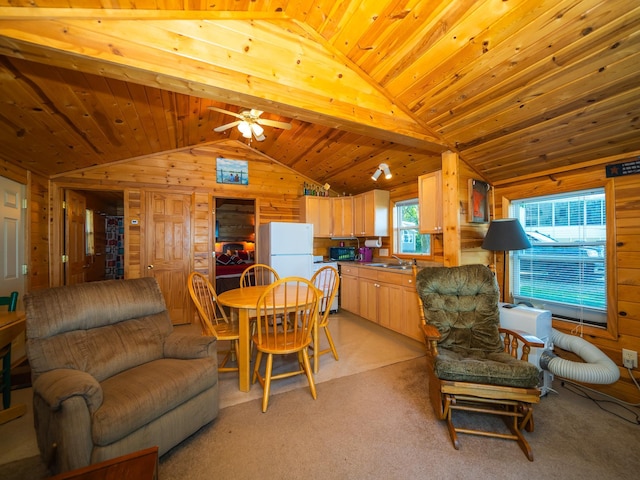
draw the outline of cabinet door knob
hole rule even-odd
[[[152,270],[154,267],[154,265],[150,264],[152,265],[148,265],[147,268],[148,270]]]

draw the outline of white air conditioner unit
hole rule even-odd
[[[545,344],[545,348],[532,348],[529,354],[528,361],[536,366],[541,371],[541,380],[539,386],[541,389],[541,395],[548,393],[551,388],[553,376],[550,372],[541,369],[540,364],[540,356],[545,349],[552,349],[552,317],[550,311],[544,310],[518,305],[501,303],[499,307],[500,311],[500,324],[505,328],[522,331],[535,336],[542,340]],[[521,348],[517,355],[519,359],[522,353]]]

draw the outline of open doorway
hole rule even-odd
[[[64,281],[65,285],[95,281],[124,278],[124,193],[119,191],[75,190],[68,189],[64,191],[65,203],[63,248],[64,252]]]
[[[226,198],[214,198],[215,214],[215,287],[218,294],[231,289],[238,288],[240,277],[243,271],[255,261],[256,241],[256,199]]]

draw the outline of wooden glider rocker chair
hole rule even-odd
[[[454,448],[459,449],[458,433],[463,433],[516,440],[530,461],[534,461],[532,451],[521,430],[534,431],[533,405],[540,401],[539,370],[527,360],[530,347],[544,347],[540,340],[530,335],[499,327],[499,290],[493,273],[484,265],[466,265],[457,267],[443,267],[414,269],[424,336],[427,347],[427,357],[430,399],[437,418],[446,421]],[[510,431],[500,432],[454,426],[452,415],[454,410],[494,414],[502,417]],[[522,347],[522,357],[517,359],[518,346]]]

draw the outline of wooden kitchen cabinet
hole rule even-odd
[[[341,265],[340,268],[341,279],[340,284],[340,308],[358,315],[360,314],[359,303],[359,286],[358,267],[354,266],[347,266]]]
[[[364,318],[373,322],[378,323],[378,296],[377,271],[369,268],[359,268],[359,315]]]
[[[412,274],[387,271],[381,268],[368,268],[341,264],[341,308],[382,326],[419,341],[423,341],[422,333],[419,326],[420,320],[417,295]]]
[[[331,203],[329,197],[308,196],[308,195],[300,197],[300,219],[301,223],[309,223],[313,224],[314,231],[313,233],[314,237],[323,237],[330,238],[332,235],[332,222]]]
[[[413,275],[406,276],[403,280],[402,297],[402,312],[401,333],[422,342],[424,338],[420,325],[421,322],[419,309],[418,298]]]
[[[390,197],[388,191],[380,190],[374,190],[355,196],[353,202],[354,216],[354,228],[356,236],[389,236],[389,209]]]
[[[419,195],[419,233],[434,234],[442,233],[443,229],[442,179],[442,171],[437,171],[418,177]]]
[[[355,237],[354,224],[354,201],[353,197],[330,197],[331,209],[332,228],[331,237]]]

